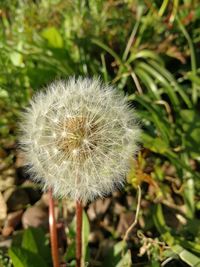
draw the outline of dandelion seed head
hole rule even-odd
[[[99,79],[79,78],[71,78],[67,81],[57,81],[49,85],[46,90],[35,95],[23,116],[21,124],[21,132],[20,143],[25,155],[26,162],[29,167],[29,171],[34,180],[41,182],[44,190],[51,187],[54,193],[58,197],[69,197],[76,200],[80,200],[86,203],[98,197],[103,197],[113,191],[116,187],[120,187],[124,184],[125,176],[129,168],[130,158],[136,154],[140,131],[136,118],[135,112],[128,104],[126,99],[111,86],[102,84]]]

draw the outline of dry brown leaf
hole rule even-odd
[[[7,206],[5,201],[1,192],[0,193],[0,226],[3,224],[5,219],[6,219],[7,213]]]

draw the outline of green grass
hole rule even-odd
[[[127,192],[132,192],[139,182],[143,189],[143,198],[150,202],[150,209],[145,212],[141,211],[141,216],[145,223],[141,230],[145,236],[152,234],[152,240],[140,239],[136,249],[148,242],[155,244],[144,254],[149,256],[147,266],[160,266],[162,261],[166,262],[175,259],[190,266],[200,266],[200,230],[198,225],[200,208],[200,176],[199,172],[200,152],[200,116],[199,112],[200,98],[200,77],[199,58],[200,52],[198,43],[200,38],[200,9],[197,1],[96,1],[92,0],[82,1],[47,0],[26,2],[10,0],[1,2],[0,11],[0,130],[1,138],[0,145],[3,149],[7,142],[16,138],[16,121],[20,111],[24,108],[35,91],[42,88],[54,79],[65,78],[71,75],[99,76],[106,82],[113,84],[118,90],[122,90],[137,109],[143,128],[142,144],[143,148],[139,156],[139,163],[135,172],[130,174],[130,184],[126,187]],[[182,216],[176,229],[166,223],[166,217],[163,213],[167,206],[175,216]],[[161,241],[169,248],[161,248]],[[138,178],[138,169],[143,175]],[[145,181],[144,174],[150,177]],[[128,253],[125,260],[130,261]],[[158,186],[152,188],[152,182]],[[113,240],[119,240],[112,235]]]

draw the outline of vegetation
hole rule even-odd
[[[90,0],[86,1],[42,0],[35,1],[3,0],[0,5],[0,110],[0,130],[1,138],[0,142],[1,170],[0,180],[4,179],[7,170],[15,168],[16,178],[14,186],[15,190],[27,188],[16,163],[19,154],[16,149],[18,116],[36,90],[40,89],[55,79],[66,78],[71,75],[100,76],[104,81],[112,84],[119,90],[123,90],[137,110],[143,129],[141,150],[136,160],[132,160],[132,168],[127,178],[128,182],[124,191],[113,195],[107,208],[102,212],[97,210],[93,222],[89,213],[92,204],[85,208],[84,223],[84,250],[85,260],[91,266],[165,266],[200,266],[200,176],[199,172],[200,166],[200,75],[199,60],[200,50],[200,6],[198,0],[151,1],[127,0],[122,1]],[[8,266],[8,259],[14,267],[37,266],[51,266],[49,254],[48,237],[40,228],[23,230],[19,222],[12,236],[14,241],[8,251],[1,244],[0,266]],[[62,246],[62,262],[68,262],[68,266],[74,266],[74,222],[69,216],[65,225],[68,246]],[[137,224],[129,236],[126,246],[122,240],[126,230],[120,231],[119,227],[127,229],[131,222],[126,215],[135,214],[137,203],[137,185],[142,187],[142,197]],[[37,200],[19,207],[24,211]],[[2,185],[1,190],[5,197],[6,188]],[[119,212],[116,203],[118,203],[123,212]],[[96,240],[90,237],[96,233]],[[61,210],[66,204],[59,205]],[[100,203],[105,208],[105,201]],[[0,226],[5,227],[4,220]],[[2,238],[6,236],[2,230]]]

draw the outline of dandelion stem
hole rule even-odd
[[[52,189],[49,189],[49,223],[50,233],[51,249],[53,264],[54,267],[59,267],[58,247],[56,223],[54,209],[54,202],[52,193]]]
[[[80,201],[76,201],[76,267],[81,267],[82,255],[82,216],[83,210],[82,203]]]

